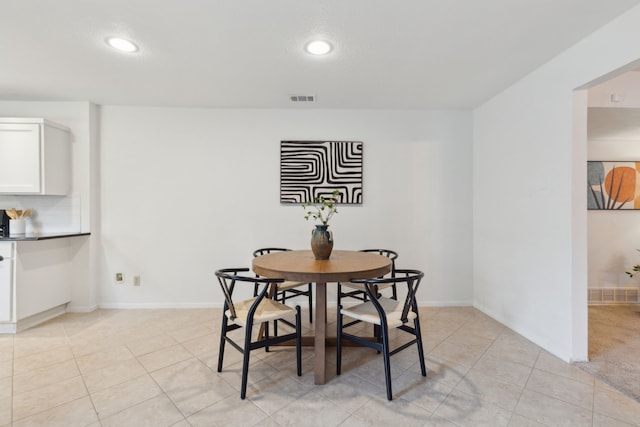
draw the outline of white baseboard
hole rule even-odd
[[[207,308],[223,308],[223,303],[216,302],[214,303],[99,303],[97,308],[106,309],[174,309]]]
[[[4,323],[0,324],[0,334],[14,334],[22,331],[42,323],[66,313],[66,303],[58,306],[23,319],[18,320],[16,323]]]
[[[59,316],[66,312],[66,303],[42,312],[31,316],[24,319],[18,320],[17,327],[17,331],[19,332],[42,323]]]
[[[223,308],[223,302],[211,302],[209,303],[100,303],[94,308],[86,312],[94,310],[95,308],[108,309],[178,309],[201,308]],[[418,301],[418,306],[423,307],[469,307],[474,305],[471,301]],[[297,305],[304,309],[308,308],[308,302],[301,299],[298,301],[294,300],[290,302],[286,304]],[[336,301],[328,301],[327,307],[334,308],[338,305]],[[348,300],[349,302],[345,301],[345,305],[354,305],[360,303],[355,300]],[[74,312],[85,312],[74,308]],[[69,308],[67,311],[71,311]]]
[[[14,323],[0,323],[0,334],[15,334],[17,331],[17,325]]]
[[[67,312],[72,313],[89,313],[97,309],[98,305],[96,304],[88,306],[84,306],[72,305],[70,302],[66,309]]]
[[[468,307],[473,306],[473,301],[417,301],[418,307]]]
[[[563,354],[546,341],[546,337],[541,337],[529,330],[522,328],[500,314],[478,304],[472,305],[478,310],[505,326],[515,332],[557,357],[568,363],[571,363],[571,357],[563,355]]]

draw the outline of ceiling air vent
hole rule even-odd
[[[314,96],[316,95],[291,95],[289,99],[293,102],[315,102],[316,97]]]

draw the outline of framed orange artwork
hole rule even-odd
[[[640,209],[640,162],[618,161],[620,162],[604,161],[588,161],[587,170],[587,206],[589,210],[636,210]]]

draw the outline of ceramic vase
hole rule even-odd
[[[312,231],[311,244],[311,248],[316,260],[325,260],[329,259],[333,246],[333,240],[332,231],[328,230],[329,225],[318,224]]]

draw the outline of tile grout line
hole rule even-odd
[[[458,385],[473,369],[495,344],[497,340],[501,337],[508,328],[502,326],[500,334],[498,334],[496,338],[493,339],[491,344],[482,353],[482,354],[475,362],[471,367],[452,389],[453,391]],[[513,417],[516,413],[515,410],[526,388],[526,385],[540,356],[541,352],[540,349],[534,363],[532,367],[530,367],[529,376],[528,374],[527,380],[523,386],[519,396],[518,401],[512,410],[510,410],[509,423]],[[450,392],[438,406],[434,412],[435,413],[450,394]],[[455,331],[456,332],[464,326],[465,326],[470,322],[468,321]],[[527,366],[516,362],[512,362],[518,364],[522,366]],[[451,337],[453,334],[450,334]],[[454,421],[448,420],[452,422]]]
[[[590,410],[592,414],[592,419],[595,412],[595,382],[591,385],[592,389],[592,404],[590,409],[586,408],[578,403],[567,400],[562,397],[548,394],[543,391],[531,390],[533,392],[540,394],[544,396],[576,407],[581,409]],[[560,377],[566,380],[573,381],[584,385],[588,385],[587,384],[575,379],[567,377],[551,372],[546,371],[538,368],[534,365],[531,370],[531,372],[523,389],[521,396],[524,392],[531,376],[535,370],[551,375],[555,377]],[[542,352],[541,350],[535,363],[537,363]]]
[[[526,389],[526,387],[529,381],[541,354],[541,350],[539,352],[526,380],[523,386],[515,406],[511,413],[511,415],[509,421],[510,423],[514,415],[519,415],[523,417],[524,418],[529,419],[528,417],[524,417],[524,416],[516,413],[516,410],[523,396]],[[538,422],[534,420],[530,420],[536,422]]]
[[[11,424],[17,421],[23,420],[30,417],[35,416],[83,398],[86,396],[83,396],[60,404],[26,416],[17,420],[14,419],[14,412],[13,408],[14,404],[15,390],[14,386],[15,384],[14,377],[15,379],[15,365],[16,361],[15,352],[15,338],[14,341],[12,372],[12,396],[11,419]],[[87,397],[91,398],[90,399],[97,417],[98,414],[89,392],[81,372],[77,363],[76,357],[71,347],[66,329],[62,324],[65,334],[64,338],[73,356],[73,360],[79,375],[87,393]],[[54,348],[55,349],[62,348],[62,346]],[[45,366],[52,366],[53,364]],[[43,353],[44,351],[38,352]],[[35,389],[31,391],[37,390]]]
[[[495,341],[495,338],[491,344],[482,354],[478,359],[456,383],[441,401],[437,404],[436,408],[432,411],[431,417],[433,417],[442,405],[447,399],[451,394],[452,391],[456,389],[456,388],[468,374],[488,350]],[[466,319],[457,329],[440,341],[439,345],[446,341],[450,338],[456,333],[468,324],[470,320]],[[458,425],[458,424],[451,420],[445,418],[446,420]],[[437,346],[430,350],[433,351]],[[427,353],[430,354],[431,352]]]
[[[77,368],[86,391],[99,424],[102,426],[101,417],[100,419],[99,413],[96,407],[83,375],[78,363],[76,354],[74,351],[69,338],[65,324],[62,325],[65,334],[65,338],[70,351],[73,356],[74,362]]]
[[[596,388],[595,380],[594,379],[593,386],[592,406],[592,410],[591,425],[594,426],[595,424],[595,417],[596,413],[595,409],[596,401],[596,392],[595,388]]]
[[[171,403],[178,411],[182,416],[184,421],[188,422],[187,417],[174,401],[168,394],[164,388],[159,384],[153,376],[151,372],[149,372],[145,366],[131,350],[127,346],[127,348],[131,353],[134,357],[137,362],[141,365],[144,370],[146,374],[156,385],[162,393]],[[144,401],[132,406],[134,407],[140,404],[148,401],[157,397],[158,396],[154,396]],[[170,366],[172,366],[185,361],[180,361],[158,369],[163,369]],[[188,353],[192,354],[189,350],[184,347],[181,343],[178,343],[181,347],[185,349]],[[126,408],[118,412],[119,413],[130,408]],[[149,352],[145,354],[150,354]],[[116,414],[112,414],[112,416]]]
[[[12,337],[12,362],[11,367],[12,365],[11,378],[11,401],[10,418],[9,422],[11,427],[13,424],[14,410],[15,388],[15,379],[14,381],[15,373],[15,359],[16,361],[15,352],[15,334]]]
[[[140,360],[138,359],[138,355],[134,354],[126,343],[123,343],[122,346],[125,347],[132,357],[141,366],[145,373],[145,375],[151,379],[161,392],[161,393],[128,407],[102,418],[94,405],[99,421],[102,426],[102,420],[103,420],[116,415],[154,399],[161,395],[165,396],[182,416],[184,421],[187,421],[186,417],[166,392],[155,379]],[[110,386],[106,389],[123,384],[132,379]],[[181,344],[176,341],[175,345],[179,345],[191,354],[192,353]],[[171,366],[183,362],[181,361],[167,366]],[[133,378],[136,379],[143,377],[143,375]],[[150,353],[146,353],[139,356],[143,356]],[[88,394],[91,398],[91,393]]]

